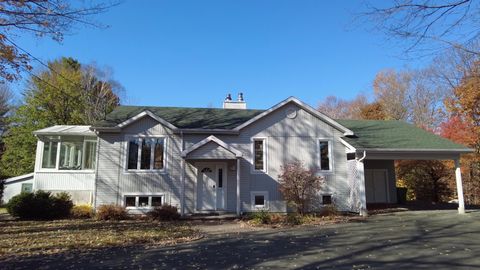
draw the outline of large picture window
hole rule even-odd
[[[91,170],[95,169],[96,157],[96,141],[92,139],[81,137],[66,136],[59,138],[43,140],[43,149],[41,167],[43,169],[74,170]]]
[[[320,140],[319,143],[319,148],[320,166],[320,170],[323,171],[331,171],[331,144],[329,140]]]
[[[254,139],[253,140],[253,156],[254,170],[257,171],[266,171],[266,150],[265,139],[263,138],[256,138]]]
[[[127,170],[163,170],[165,166],[165,138],[154,138],[142,137],[140,138],[133,138],[129,140],[128,145],[127,154],[128,152],[127,163]]]

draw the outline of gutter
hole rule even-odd
[[[470,153],[474,152],[474,149],[469,148],[459,149],[411,149],[391,148],[360,148],[356,150],[362,151],[377,152],[404,152],[408,153],[415,152],[420,153],[424,152],[435,153]]]

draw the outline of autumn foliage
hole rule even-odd
[[[291,206],[295,207],[298,213],[304,214],[310,210],[315,197],[317,196],[324,182],[324,178],[317,175],[315,171],[305,168],[301,162],[292,162],[294,163],[289,163],[281,167],[281,173],[279,176],[279,182],[280,186],[279,189],[284,198]]]

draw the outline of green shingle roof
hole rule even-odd
[[[451,141],[402,121],[360,120],[336,120],[342,125],[353,131],[356,135],[353,137],[344,137],[343,139],[357,149],[382,149],[437,150],[469,150],[464,146]]]
[[[344,137],[344,140],[357,149],[423,149],[438,150],[442,149],[449,150],[469,150],[464,146],[426,131],[413,125],[400,121],[362,120],[335,120],[339,123],[354,132],[355,136]],[[218,129],[231,130],[252,118],[265,111],[263,110],[254,110],[207,108],[163,107],[141,106],[120,106],[107,115],[106,119],[95,124],[94,127],[113,127],[133,117],[146,110],[150,111],[159,117],[179,128],[184,129]]]
[[[173,107],[161,107],[139,106],[119,106],[107,115],[106,119],[94,124],[95,127],[113,127],[133,117],[146,110],[150,111],[159,117],[179,128],[186,129],[232,129],[238,126],[259,114],[263,112],[263,110],[224,109],[212,108],[195,108]]]

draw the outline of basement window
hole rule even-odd
[[[158,207],[164,204],[164,196],[162,195],[145,195],[141,194],[143,195],[126,195],[124,200],[124,204],[127,209],[138,208],[147,208]]]
[[[322,198],[322,204],[324,205],[328,205],[332,204],[332,196],[330,195],[323,195]]]
[[[255,192],[251,192],[251,201],[253,210],[262,210],[268,209],[268,192],[264,191],[253,191]]]

